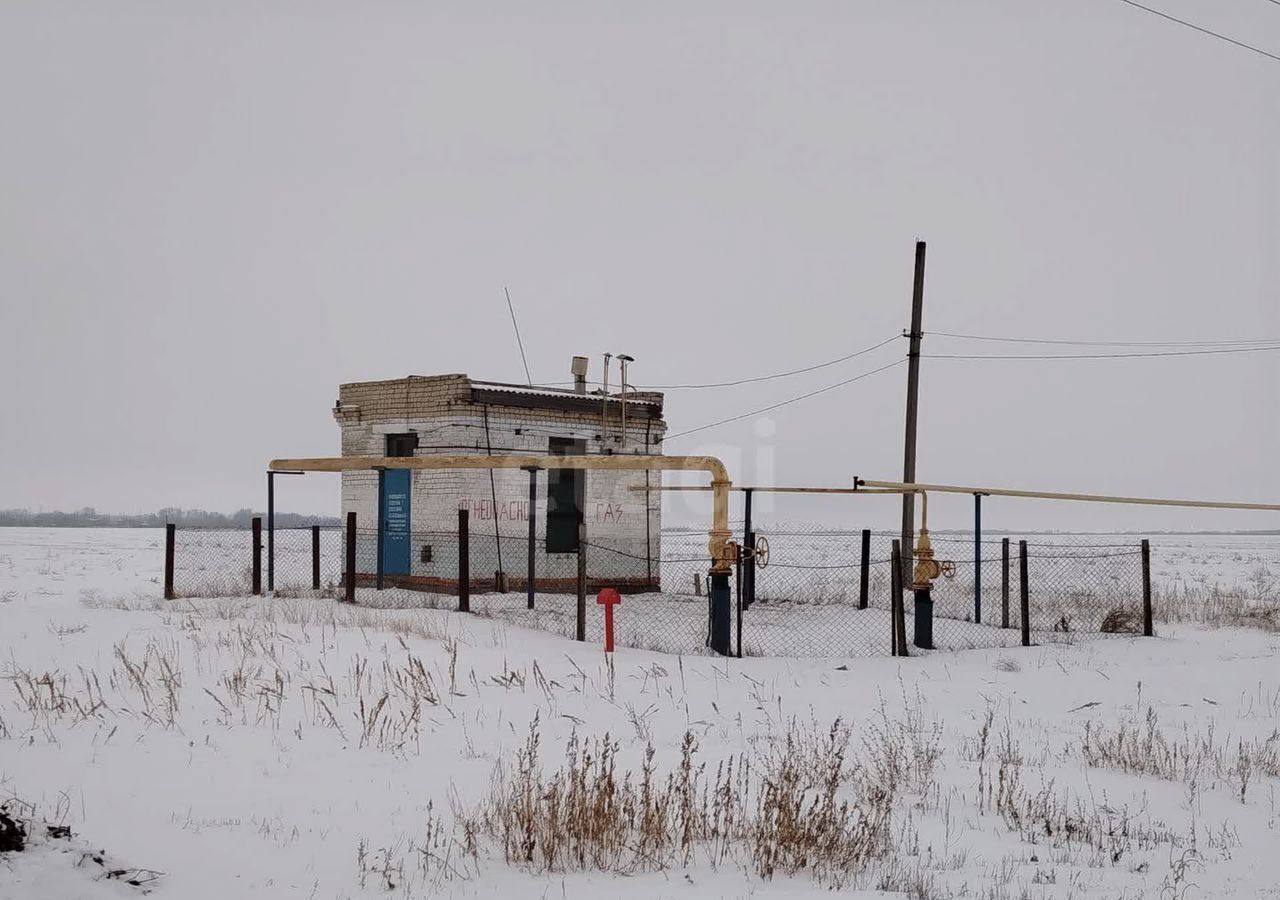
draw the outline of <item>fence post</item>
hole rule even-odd
[[[1027,542],[1025,539],[1019,541],[1020,589],[1021,624],[1022,646],[1027,647],[1031,646],[1028,567]]]
[[[586,527],[584,521],[579,521],[578,526],[577,583],[576,638],[579,642],[585,642],[586,638],[587,557],[587,546]]]
[[[1143,630],[1144,636],[1150,637],[1154,635],[1153,620],[1150,560],[1150,543],[1148,539],[1143,539],[1141,543],[1142,574],[1143,590]]]
[[[981,517],[982,493],[974,493],[975,509],[974,569],[974,620],[975,624],[981,624],[982,620],[982,528]]]
[[[536,512],[537,490],[537,476],[538,468],[534,466],[524,467],[529,474],[528,531],[527,558],[527,607],[530,611],[535,608],[536,554]]]
[[[742,631],[743,627],[742,616],[744,607],[743,598],[743,580],[744,576],[742,560],[740,556],[735,563],[736,575],[736,598],[737,602],[736,615],[736,657],[740,659],[742,655]]]
[[[743,581],[739,591],[740,596],[745,589],[745,598],[740,598],[739,605],[740,609],[749,608],[754,601],[754,588],[756,573],[756,563],[754,554],[755,540],[752,518],[752,501],[753,489],[747,486],[744,490],[744,532],[743,547],[747,550],[746,559],[746,566],[742,577]]]
[[[381,592],[384,588],[384,565],[386,505],[385,468],[377,468],[377,483],[376,554],[375,579],[376,589]]]
[[[893,656],[907,656],[905,632],[905,606],[902,594],[902,559],[900,538],[892,541],[891,568],[891,624]]]
[[[356,603],[356,537],[357,515],[355,511],[350,511],[347,516],[345,558],[345,602]]]
[[[269,470],[267,474],[268,490],[267,517],[267,592],[274,592],[274,564],[275,560],[274,545],[274,478],[276,473]]]
[[[262,531],[262,517],[253,517],[251,524],[252,546],[252,561],[251,570],[252,594],[256,596],[262,594],[262,545],[261,541]]]
[[[869,598],[869,574],[871,533],[870,529],[863,529],[861,533],[861,551],[859,597],[859,604],[858,608],[864,610],[868,608]]]
[[[320,534],[320,526],[316,525],[312,527],[312,584],[313,590],[319,590],[321,586],[320,545],[321,547]]]
[[[1002,628],[1009,629],[1009,607],[1010,589],[1009,578],[1010,556],[1010,541],[1006,536],[1002,541],[1002,574],[1001,589],[1002,611]]]
[[[174,584],[174,573],[176,538],[176,524],[167,522],[166,527],[164,570],[164,599],[169,600],[175,599]]]
[[[897,602],[895,598],[898,592],[898,548],[900,542],[896,539],[891,542],[890,563],[891,568],[890,575],[890,607],[891,655],[895,657],[898,655],[897,629],[896,624]]]
[[[458,512],[458,531],[457,535],[458,549],[458,611],[465,613],[470,612],[470,573],[469,550],[469,510],[465,507],[459,507]]]

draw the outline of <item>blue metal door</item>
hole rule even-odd
[[[385,473],[384,498],[381,519],[384,530],[383,555],[383,570],[386,575],[409,575],[411,542],[410,525],[410,497],[411,471],[406,469],[387,469]]]

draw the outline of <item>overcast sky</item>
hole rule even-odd
[[[337,455],[339,433],[330,413],[339,382],[455,371],[495,380],[524,380],[502,290],[510,286],[535,380],[566,380],[571,356],[627,352],[638,384],[718,381],[792,369],[837,357],[901,332],[908,325],[914,241],[928,240],[925,330],[1046,338],[1172,341],[1280,337],[1280,64],[1109,0],[768,4],[446,4],[263,4],[7,2],[0,9],[0,314],[3,318],[0,506],[141,511],[169,504],[224,509],[264,504],[264,464],[275,456]],[[1280,501],[1279,353],[1104,361],[922,361],[919,479],[1001,486]],[[669,442],[667,452],[720,453],[738,481],[816,485],[902,476],[903,365],[804,402]],[[673,433],[820,388],[905,355],[901,339],[869,355],[805,375],[726,390],[669,392],[666,412]],[[989,501],[994,525],[1082,527],[1280,527],[1280,518]],[[1280,53],[1280,8],[1263,0],[1159,0],[1161,8]],[[893,503],[840,499],[775,509],[775,516],[890,522]],[[282,508],[336,512],[337,480],[312,475],[281,488]],[[1044,348],[979,344],[926,336],[925,353],[1041,352]],[[938,502],[935,527],[964,526],[970,501]]]

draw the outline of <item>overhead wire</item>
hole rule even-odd
[[[923,335],[989,342],[1042,344],[1072,346],[1134,347],[1188,347],[1241,346],[1267,344],[1280,344],[1280,337],[1252,339],[1228,340],[1204,340],[1196,341],[1184,340],[1164,341],[1142,340],[1086,340],[1014,337],[938,331],[923,331]]]
[[[641,390],[703,389],[728,387],[761,382],[811,372],[835,365],[872,352],[902,337],[900,334],[894,334],[877,343],[854,352],[831,360],[800,368],[768,375],[744,378],[729,381],[710,383],[652,385],[635,386]]]
[[[1260,346],[1229,348],[1118,353],[1072,354],[921,354],[922,358],[976,360],[1067,360],[1172,357],[1280,351],[1280,344],[1270,346]]]
[[[655,390],[700,389],[727,387],[762,382],[815,371],[835,365],[875,351],[901,338],[904,334],[894,334],[876,343],[840,357],[800,368],[771,374],[715,383],[630,386],[639,391]],[[844,386],[871,376],[905,362],[905,357],[877,368],[789,399],[778,402],[759,409],[663,436],[660,440],[666,440],[691,434],[774,410]],[[532,432],[540,431],[537,427],[525,427]]]
[[[1207,28],[1169,14],[1154,8],[1146,6],[1133,0],[1120,0],[1122,3],[1183,26],[1246,50],[1250,51],[1280,63],[1280,55],[1275,54],[1254,45],[1243,42]]]
[[[635,391],[675,390],[682,389],[705,389],[729,387],[762,382],[807,373],[836,365],[872,352],[904,336],[900,334],[894,334],[872,345],[830,360],[799,368],[760,376],[747,377],[728,381],[708,383],[659,384],[627,385]],[[532,386],[553,388],[571,385],[576,382],[547,382]],[[591,385],[601,385],[600,381],[586,381]]]
[[[907,362],[905,357],[877,368],[789,399],[778,402],[762,408],[675,433],[666,435],[666,440],[677,438],[768,412],[827,392],[861,380]]]

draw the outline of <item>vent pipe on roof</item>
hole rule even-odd
[[[620,439],[623,444],[624,451],[625,449],[627,416],[626,413],[627,371],[627,363],[634,362],[633,358],[626,354],[620,354],[618,358],[620,362],[621,374],[621,430]]]
[[[588,370],[588,358],[583,356],[573,356],[571,366],[571,372],[574,378],[574,389],[577,394],[586,394],[586,378]]]
[[[608,431],[607,404],[608,398],[609,364],[612,357],[611,353],[605,353],[604,358],[602,390],[602,410],[601,433],[600,437],[602,448],[607,439]]]

